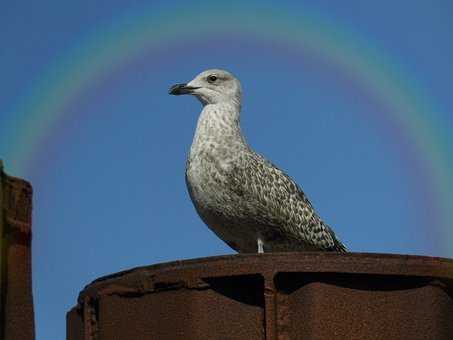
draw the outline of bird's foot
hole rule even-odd
[[[257,239],[258,253],[260,254],[264,253],[264,249],[263,248],[264,244],[262,240],[259,238]]]

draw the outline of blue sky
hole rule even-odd
[[[168,87],[174,83],[187,81],[206,68],[217,67],[229,69],[242,81],[244,92],[242,127],[250,145],[284,170],[300,184],[319,213],[352,251],[403,253],[453,257],[448,223],[437,224],[438,199],[430,185],[437,180],[424,171],[428,157],[404,135],[405,125],[399,126],[387,104],[370,91],[373,79],[365,83],[346,70],[333,63],[328,55],[320,55],[299,47],[266,41],[266,29],[258,40],[247,36],[222,34],[218,39],[199,40],[195,37],[145,51],[84,86],[78,94],[62,108],[64,112],[44,140],[34,141],[36,150],[26,167],[18,166],[11,150],[16,149],[4,132],[16,128],[18,120],[27,120],[26,115],[15,108],[28,101],[31,93],[40,93],[34,86],[56,67],[57,62],[94,37],[102,50],[106,28],[121,24],[125,16],[154,8],[156,13],[169,12],[188,3],[172,2],[173,8],[158,2],[88,1],[43,1],[38,3],[19,1],[4,4],[0,13],[0,133],[0,155],[9,173],[27,178],[34,186],[33,280],[38,339],[63,339],[65,332],[65,314],[76,302],[78,291],[97,277],[131,267],[172,260],[234,253],[199,220],[189,198],[184,183],[185,162],[201,106],[194,98],[167,96]],[[300,13],[313,18],[316,27],[319,17],[361,46],[374,50],[386,73],[398,72],[397,79],[421,95],[417,100],[430,103],[424,119],[448,132],[452,127],[453,42],[451,38],[453,5],[450,1],[349,1],[324,1],[281,2],[276,9],[296,15]],[[210,3],[198,2],[215,18],[218,8]],[[443,142],[444,150],[452,150],[452,138],[448,137]],[[228,7],[232,13],[244,10],[238,2]],[[184,28],[177,25],[180,19],[168,17],[183,36]],[[21,143],[21,131],[14,131],[17,143]],[[192,14],[194,20],[204,21],[205,17]],[[442,201],[453,202],[450,194]],[[451,152],[442,156],[451,161]],[[424,143],[423,136],[418,136],[418,143]]]

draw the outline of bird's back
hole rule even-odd
[[[315,211],[312,205],[298,185],[287,175],[277,167],[260,155],[251,150],[231,175],[231,190],[235,190],[243,196],[245,202],[249,202],[247,212],[257,221],[271,228],[267,242],[270,250],[316,250],[346,251],[344,245],[338,240],[330,227],[322,221]],[[282,243],[286,243],[287,249],[280,249]]]

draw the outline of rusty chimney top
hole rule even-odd
[[[453,261],[440,258],[381,254],[349,253],[345,254],[313,252],[309,253],[275,253],[225,256],[174,262],[133,269],[98,279],[86,287],[79,295],[78,303],[67,315],[67,340],[156,339],[162,340],[219,339],[237,340],[273,339],[453,339]]]

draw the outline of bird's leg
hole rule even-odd
[[[264,253],[264,249],[263,248],[264,244],[262,240],[260,239],[262,238],[259,238],[257,239],[258,253]]]

